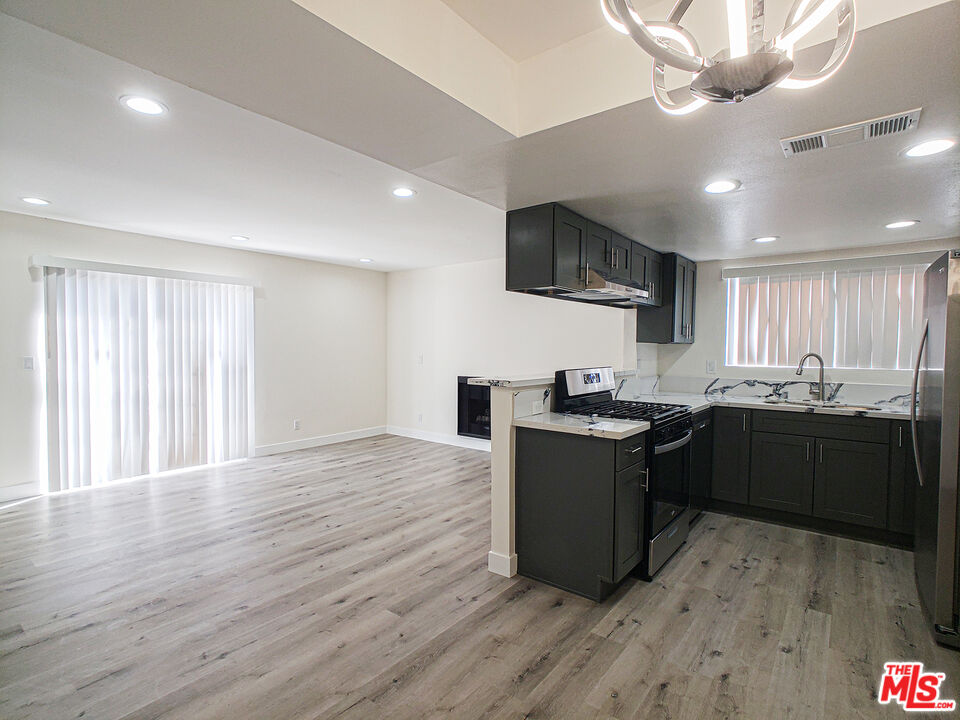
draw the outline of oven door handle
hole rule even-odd
[[[662,445],[656,445],[654,451],[655,455],[658,455],[666,453],[687,445],[690,442],[693,432],[692,428],[685,433],[683,437],[678,440]]]

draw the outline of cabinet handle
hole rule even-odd
[[[746,433],[746,415],[744,412],[742,419],[742,431]]]
[[[649,492],[649,469],[645,469],[643,472],[643,478],[644,478],[643,482],[642,487],[644,491]]]
[[[819,446],[819,461],[822,465],[823,461],[823,447],[822,442]]]
[[[805,443],[805,448],[806,454],[805,461],[809,463],[810,457],[810,450],[809,441],[808,441],[806,442]]]
[[[902,425],[898,427],[898,447],[902,447],[903,446],[902,439]]]
[[[634,454],[643,450],[643,445],[638,445],[638,446],[634,448],[627,451],[627,453],[632,454]]]

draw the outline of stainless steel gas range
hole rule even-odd
[[[611,366],[556,371],[556,411],[567,414],[596,418],[607,418],[650,422],[651,442],[647,443],[647,481],[643,528],[646,555],[638,573],[648,579],[657,573],[687,539],[689,526],[692,414],[690,406],[619,400],[615,399],[616,383]]]

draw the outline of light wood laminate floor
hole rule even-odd
[[[909,552],[709,513],[695,526],[690,542],[651,584],[630,579],[601,606],[524,578],[504,579],[485,570],[489,538],[489,455],[389,435],[178,475],[41,499],[0,511],[0,718],[299,720],[317,718],[903,718],[899,707],[881,707],[873,700],[884,660],[918,660],[949,675],[943,697],[959,696],[959,655],[934,646],[919,612]]]

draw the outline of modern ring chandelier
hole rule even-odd
[[[772,40],[764,41],[764,0],[726,0],[729,46],[711,58],[703,57],[697,40],[679,23],[693,0],[678,0],[666,21],[643,21],[629,0],[600,0],[603,12],[610,25],[619,32],[630,35],[637,44],[654,58],[652,77],[655,102],[667,113],[681,115],[693,112],[709,102],[739,102],[775,86],[790,89],[804,89],[815,86],[832,76],[846,60],[852,47],[855,31],[855,0],[794,0],[784,28]],[[796,73],[793,60],[795,49],[800,40],[834,13],[838,18],[838,30],[832,54],[818,72],[807,76]],[[665,75],[666,65],[694,74],[688,89],[691,96],[681,102],[673,102],[666,88]]]

